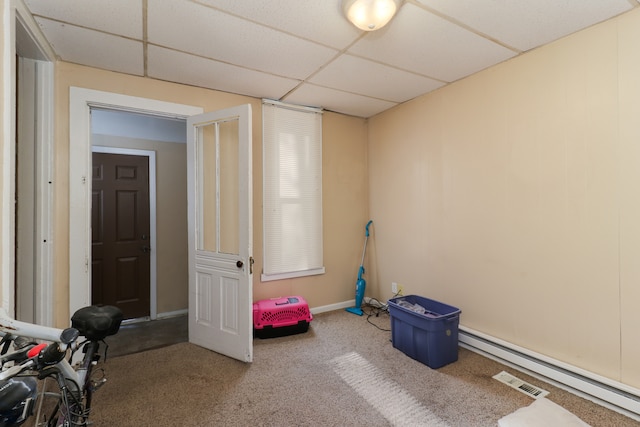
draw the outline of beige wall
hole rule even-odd
[[[362,240],[360,228],[366,223],[368,208],[367,187],[366,120],[325,112],[323,119],[323,161],[326,168],[323,177],[324,217],[324,247],[326,275],[264,283],[259,282],[262,268],[262,246],[261,193],[262,189],[261,104],[259,99],[105,71],[61,62],[56,65],[56,79],[55,192],[55,232],[56,236],[55,257],[56,321],[59,326],[68,324],[68,242],[69,193],[68,189],[69,151],[69,88],[73,86],[203,107],[206,112],[251,102],[253,113],[254,258],[254,300],[293,294],[304,295],[312,308],[345,301],[353,298]]]
[[[156,218],[157,300],[157,311],[160,315],[188,308],[188,255],[187,232],[187,167],[186,144],[94,134],[91,139],[93,145],[154,151],[156,155]]]
[[[371,119],[369,129],[369,166],[371,214],[377,225],[375,266],[384,298],[390,296],[390,282],[402,283],[406,293],[422,295],[460,307],[463,325],[635,387],[640,387],[640,341],[637,334],[640,329],[640,226],[640,132],[637,125],[640,114],[640,9],[576,34],[475,75]]]
[[[618,135],[620,147],[618,157],[618,176],[620,201],[619,205],[620,251],[620,295],[621,377],[627,382],[640,387],[640,339],[638,338],[640,329],[640,154],[640,51],[640,10],[634,13],[625,15],[618,20],[618,97]]]

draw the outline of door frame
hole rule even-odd
[[[92,152],[114,154],[118,154],[147,157],[149,165],[149,182],[148,186],[149,196],[149,223],[150,227],[149,244],[151,249],[150,256],[150,319],[155,320],[157,317],[157,252],[156,244],[157,240],[156,213],[156,152],[150,150],[134,149],[117,147],[99,146],[92,145]]]
[[[34,266],[35,288],[32,293],[35,310],[33,314],[37,323],[49,326],[53,324],[53,284],[52,241],[53,190],[52,186],[53,164],[53,150],[54,66],[55,54],[40,31],[37,24],[22,2],[3,2],[1,14],[6,24],[2,29],[4,44],[2,62],[4,66],[1,75],[1,82],[4,94],[2,101],[3,121],[1,132],[4,143],[0,144],[2,156],[7,161],[2,169],[1,187],[2,207],[0,225],[0,252],[4,254],[0,269],[2,306],[10,315],[15,316],[14,305],[16,301],[15,282],[16,276],[15,217],[16,167],[15,160],[17,131],[16,126],[16,55],[37,60],[37,69],[35,98],[20,101],[33,103],[34,111],[37,117],[35,135],[41,156],[36,179],[41,183],[45,182],[49,185],[39,185],[36,196],[39,207],[34,217],[38,228],[34,240],[41,243],[34,246],[34,259],[26,260]],[[22,264],[24,260],[16,260]]]
[[[140,113],[151,115],[184,119],[190,116],[202,113],[204,109],[199,107],[77,87],[70,87],[69,122],[70,142],[69,165],[69,314],[91,303],[91,182],[91,124],[90,111],[92,107]]]

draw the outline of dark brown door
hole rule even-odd
[[[105,153],[93,153],[92,220],[92,304],[115,305],[123,311],[125,318],[136,318],[150,315],[150,246],[149,234],[150,230],[149,207],[149,172],[148,157]]]

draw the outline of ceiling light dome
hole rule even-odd
[[[380,29],[390,21],[397,11],[398,7],[396,0],[343,0],[343,9],[346,16],[355,26],[365,31],[372,31]]]

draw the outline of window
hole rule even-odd
[[[317,109],[296,106],[265,100],[263,104],[263,214],[264,266],[262,277],[264,281],[311,275],[324,273],[322,237],[322,111]]]

